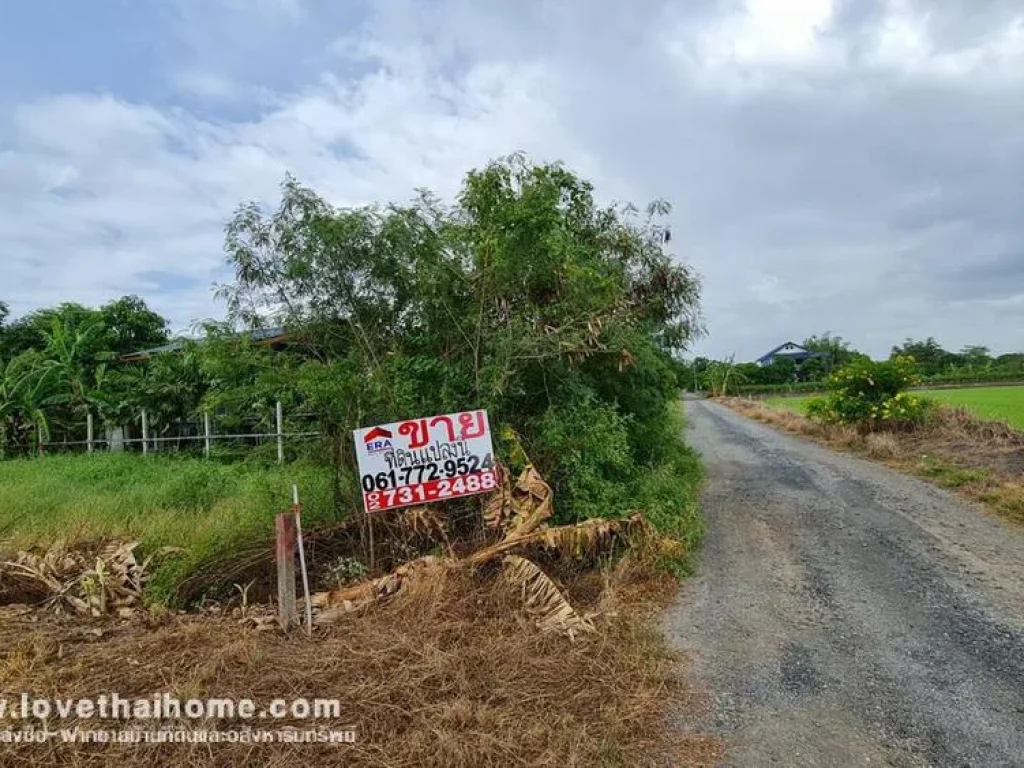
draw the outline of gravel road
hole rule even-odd
[[[706,715],[681,719],[683,728],[721,734],[729,748],[729,763],[739,766],[854,766],[859,765],[1024,766],[1024,530],[918,480],[771,430],[711,402],[688,401],[689,440],[704,455],[709,476],[702,496],[709,529],[697,572],[665,619],[667,635],[692,659],[691,679],[712,698]]]

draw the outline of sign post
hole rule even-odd
[[[486,411],[478,410],[398,422],[355,430],[353,434],[365,509],[368,513],[493,491],[498,485],[491,434]]]

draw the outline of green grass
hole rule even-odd
[[[156,597],[168,595],[176,582],[204,561],[249,542],[272,539],[275,513],[290,506],[292,483],[299,484],[305,518],[312,524],[330,518],[329,470],[303,464],[265,466],[245,463],[225,464],[190,458],[146,457],[127,454],[99,454],[92,456],[60,456],[0,462],[0,546],[14,548],[47,547],[60,538],[70,543],[105,538],[141,540],[143,554],[168,546],[183,548],[186,552],[156,564],[152,588]]]
[[[275,513],[290,507],[292,483],[300,486],[304,521],[311,528],[319,523],[337,522],[331,505],[330,470],[303,462],[280,466],[248,462],[228,464],[196,458],[100,453],[92,456],[72,455],[0,461],[0,551],[51,546],[60,539],[70,544],[107,539],[139,540],[143,556],[171,546],[184,551],[156,559],[148,595],[160,603],[172,598],[183,580],[248,545],[272,541]],[[703,474],[700,459],[683,441],[682,411],[677,408],[664,423],[664,450],[657,462],[639,468],[621,489],[624,501],[607,507],[609,516],[620,517],[631,509],[640,509],[657,529],[684,542],[689,554],[698,546],[704,526],[696,495]],[[685,570],[691,563],[674,563],[675,570]]]
[[[1024,386],[1007,386],[1005,387],[970,387],[951,389],[923,390],[916,393],[954,407],[965,407],[980,419],[1006,421],[1016,428],[1024,429]],[[771,407],[786,409],[802,413],[812,397],[771,397],[764,402]]]
[[[930,478],[939,485],[949,488],[959,488],[970,485],[983,483],[990,478],[992,473],[986,469],[969,468],[956,465],[937,457],[923,457],[918,464],[917,469],[918,473]]]
[[[801,396],[797,397],[773,397],[765,399],[765,404],[772,407],[780,409],[789,410],[803,414],[805,413],[806,404],[810,402],[814,396]]]
[[[1006,421],[1016,428],[1024,429],[1024,386],[1007,386],[1005,387],[980,387],[931,390],[921,393],[939,402],[953,406],[965,407],[981,419]]]

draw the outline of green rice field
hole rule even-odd
[[[1004,387],[970,387],[951,389],[926,390],[918,393],[948,405],[965,407],[981,419],[1005,421],[1017,428],[1024,429],[1024,386],[1006,386]],[[811,397],[774,397],[765,401],[770,405],[802,412]]]

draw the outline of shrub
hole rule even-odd
[[[807,412],[810,417],[822,422],[863,426],[880,425],[909,427],[919,424],[924,420],[930,404],[927,399],[906,393],[907,389],[919,382],[916,366],[911,358],[898,357],[882,362],[860,359],[836,371],[827,382],[829,392],[826,396],[814,399],[808,404]]]
[[[824,392],[827,388],[827,383],[823,381],[809,381],[807,382],[795,382],[780,384],[746,384],[732,387],[731,392],[739,396],[768,394],[766,395],[779,394],[812,393]]]
[[[630,501],[627,484],[636,469],[630,449],[625,421],[613,406],[585,399],[581,408],[558,407],[550,409],[542,418],[534,443],[534,458],[539,465],[555,467],[549,479],[555,492],[556,507],[565,522],[622,513]]]

